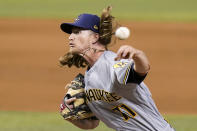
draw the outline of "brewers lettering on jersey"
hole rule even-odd
[[[108,127],[118,131],[175,131],[166,120],[162,116],[158,110],[152,98],[152,96],[146,84],[143,82],[148,73],[150,66],[149,62],[144,52],[129,45],[124,45],[120,47],[117,53],[108,50],[107,46],[111,41],[113,18],[110,13],[111,8],[109,7],[102,12],[101,18],[95,15],[89,14],[81,14],[74,23],[65,23],[61,24],[61,29],[66,33],[70,34],[69,39],[70,53],[79,59],[67,57],[61,60],[62,65],[74,65],[78,67],[87,65],[87,69],[84,76],[86,100],[89,107],[97,118],[98,119],[69,120],[67,120],[82,129],[91,129],[95,128],[99,125],[99,121],[105,123]],[[65,101],[68,107],[72,109],[73,108],[70,104],[76,99],[72,98]],[[100,28],[93,28],[98,27]]]

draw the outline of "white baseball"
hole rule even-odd
[[[122,40],[123,40],[127,39],[130,35],[130,30],[126,27],[118,27],[120,28],[116,29],[115,34],[116,37]]]

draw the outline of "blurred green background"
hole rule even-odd
[[[192,22],[197,22],[197,0],[145,0],[0,0],[0,20],[6,18],[10,19],[14,18],[18,19],[22,18],[57,19],[69,19],[74,18],[80,13],[93,13],[99,15],[102,9],[108,5],[111,5],[113,8],[112,12],[114,16],[119,19],[127,20],[140,21],[169,21]],[[72,131],[76,130],[80,130],[69,123],[64,121],[60,118],[58,113],[52,112],[51,113],[37,112],[4,111],[0,111],[0,131],[43,131],[66,130]],[[175,128],[179,131],[197,131],[197,115],[166,115],[166,117]],[[99,127],[95,131],[99,130],[106,131],[111,130],[101,123]]]
[[[72,18],[78,16],[79,12],[100,14],[101,10],[108,5],[111,5],[113,8],[113,13],[117,18],[124,19],[139,20],[148,21],[146,20],[153,21],[197,21],[197,0],[162,0],[164,1],[158,0],[16,0],[0,0],[0,17],[12,17],[33,18],[31,17],[38,18]]]
[[[4,111],[0,111],[0,118],[1,116],[0,123],[0,130],[3,131],[80,131],[82,130],[74,126],[70,123],[63,120],[63,118],[59,117],[59,113],[49,112],[24,112]],[[183,115],[166,115],[164,116],[167,120],[167,121],[171,123],[176,130],[177,131],[196,131],[197,127],[196,123],[197,121],[197,116],[195,115],[187,115],[189,116]],[[108,128],[101,122],[98,127],[93,130],[94,131],[112,131],[112,129]]]

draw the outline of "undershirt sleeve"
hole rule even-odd
[[[143,76],[139,75],[134,69],[134,63],[132,63],[128,78],[126,83],[133,83],[140,84],[145,78],[147,74]]]

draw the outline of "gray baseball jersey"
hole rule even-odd
[[[128,78],[131,74],[131,70],[133,70],[133,66],[134,62],[131,60],[122,59],[121,61],[114,61],[116,54],[110,51],[105,51],[102,55],[97,61],[90,69],[86,71],[85,76],[85,90],[87,97],[87,101],[88,105],[94,114],[109,127],[114,129],[118,131],[175,131],[164,119],[159,112],[152,98],[149,90],[145,84],[142,81],[138,82],[132,81],[134,82],[128,82]],[[134,77],[131,79],[135,79]]]

